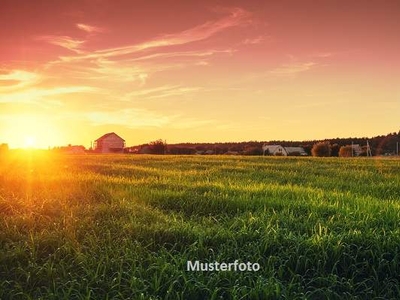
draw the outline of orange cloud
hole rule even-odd
[[[126,95],[127,98],[144,97],[150,99],[164,98],[172,96],[179,96],[193,92],[199,91],[202,89],[199,87],[184,87],[177,85],[172,86],[168,85],[164,86],[150,89],[145,89],[137,91],[132,92]]]
[[[5,74],[0,74],[0,93],[3,92],[7,92],[29,86],[38,82],[41,80],[41,76],[38,74],[34,72],[30,72],[22,70],[13,70]],[[1,86],[2,81],[4,84],[5,82],[5,86]]]

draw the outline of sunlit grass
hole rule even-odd
[[[400,160],[347,159],[199,156],[146,156],[102,155],[60,156],[26,151],[0,158],[0,299],[7,299],[147,299],[151,298],[170,299],[250,299],[283,298],[332,299],[355,298],[400,298],[399,278],[400,218]],[[186,271],[186,260],[231,262],[236,259],[261,263],[261,269],[258,273],[245,272],[195,273]]]

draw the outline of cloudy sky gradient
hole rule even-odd
[[[34,138],[36,146],[45,148],[59,145],[80,144],[89,147],[91,142],[103,134],[114,131],[125,139],[128,145],[135,145],[161,138],[170,143],[266,140],[280,139],[297,140],[379,135],[399,130],[400,102],[400,1],[306,1],[174,1],[104,0],[58,1],[1,0],[0,5],[0,142],[8,142],[11,148],[22,147],[28,138]]]

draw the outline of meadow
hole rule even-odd
[[[62,156],[29,151],[0,156],[0,299],[400,299],[400,160],[373,158],[323,158],[211,156],[93,155]],[[258,272],[187,272],[187,260],[207,262],[252,262],[261,265]]]

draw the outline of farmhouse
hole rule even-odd
[[[285,148],[280,145],[263,145],[262,149],[263,151],[263,155],[267,155],[282,156],[287,156],[287,152],[286,152]]]
[[[307,156],[307,154],[304,149],[305,148],[299,147],[284,147],[280,145],[263,145],[262,149],[263,151],[263,155],[284,156]]]
[[[307,156],[307,154],[304,149],[303,147],[284,147],[287,153],[287,155],[292,156]]]
[[[123,152],[125,145],[125,140],[123,139],[115,133],[111,132],[106,134],[95,140],[94,145],[94,151],[100,153],[123,153]]]

